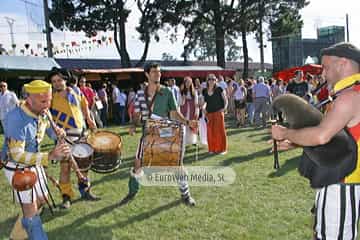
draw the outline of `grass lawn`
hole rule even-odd
[[[301,150],[293,150],[279,154],[281,168],[277,172],[273,168],[273,155],[269,153],[270,146],[265,143],[269,137],[268,130],[257,130],[253,128],[234,129],[235,124],[229,120],[227,130],[229,147],[227,155],[209,155],[205,147],[200,148],[198,154],[198,161],[195,161],[196,148],[192,146],[187,147],[185,165],[190,166],[229,166],[237,173],[235,184],[225,187],[191,187],[192,196],[197,200],[197,206],[193,208],[186,206],[179,201],[180,195],[177,187],[141,187],[140,191],[136,198],[128,204],[123,206],[117,206],[118,202],[128,193],[127,183],[135,152],[140,135],[139,130],[136,136],[129,136],[125,127],[110,128],[110,130],[121,134],[123,141],[122,155],[123,163],[119,170],[110,174],[104,174],[90,173],[94,192],[103,198],[99,202],[89,202],[76,200],[69,211],[56,210],[53,217],[47,208],[42,215],[44,225],[50,240],[61,239],[219,239],[251,239],[255,240],[274,239],[283,239],[298,240],[311,239],[313,219],[310,212],[313,202],[314,193],[306,180],[298,175],[297,167]],[[20,211],[20,207],[13,203],[10,188],[4,176],[4,172],[0,170],[0,197],[1,201],[0,220],[0,239],[8,239],[17,215]],[[51,165],[48,170],[51,176],[59,176],[59,165]],[[61,203],[60,194],[53,185],[49,184],[56,202]],[[51,141],[47,141],[43,145],[44,151],[52,147]],[[75,186],[76,178],[72,173],[72,180]],[[4,137],[0,134],[0,144]],[[80,197],[77,190],[76,198]]]

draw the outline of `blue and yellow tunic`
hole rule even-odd
[[[65,130],[74,128],[79,129],[84,129],[85,125],[84,117],[81,109],[87,107],[87,101],[84,95],[76,92],[72,89],[68,88],[66,94],[65,98],[57,92],[54,92],[50,111],[53,117],[53,119],[58,126],[65,129]]]
[[[3,148],[3,153],[9,153],[9,161],[31,166],[36,165],[48,166],[48,152],[40,152],[40,144],[44,137],[45,133],[50,137],[54,139],[56,138],[56,134],[50,126],[47,116],[37,116],[29,110],[25,102],[8,113],[5,119],[5,126],[4,130],[5,136],[5,140]]]

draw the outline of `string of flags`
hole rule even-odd
[[[66,54],[68,55],[84,53],[86,51],[90,52],[96,48],[105,47],[103,46],[108,46],[113,43],[113,38],[109,36],[103,36],[96,38],[92,37],[88,39],[78,40],[80,41],[61,42],[57,44],[53,44],[53,52],[54,56],[61,54]],[[24,55],[39,56],[47,56],[47,49],[46,44],[40,43],[33,44],[25,43],[20,49],[20,54]],[[11,55],[13,53],[13,49],[17,49],[15,48],[19,47],[15,44],[11,45],[12,49],[7,52]]]

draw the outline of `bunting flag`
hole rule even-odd
[[[98,35],[96,34],[89,36],[89,39],[85,39],[76,41],[62,42],[58,43],[58,45],[52,44],[52,47],[54,55],[62,54],[66,53],[67,55],[76,54],[80,54],[84,51],[88,51],[90,52],[97,48],[103,47],[107,47],[113,43],[113,37],[104,35],[93,38]],[[35,56],[46,56],[47,49],[45,44],[40,42],[35,44],[36,48],[31,48],[31,43],[24,43],[24,49],[21,49],[20,52],[21,54],[26,55],[24,54]],[[13,49],[17,46],[14,44]]]

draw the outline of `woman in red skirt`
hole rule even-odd
[[[207,123],[207,127],[208,149],[209,153],[226,154],[227,150],[227,143],[225,127],[224,115],[224,111],[227,107],[228,102],[227,100],[225,91],[221,87],[217,85],[217,77],[213,74],[209,74],[207,77],[207,88],[203,92],[205,104]]]

